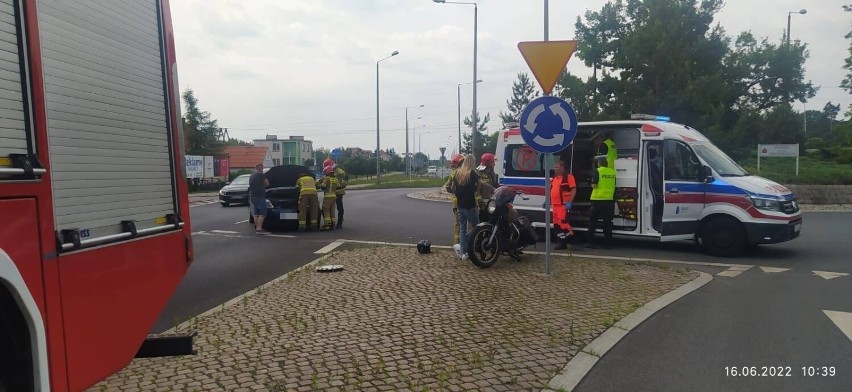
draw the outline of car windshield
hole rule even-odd
[[[711,143],[694,143],[691,146],[696,153],[713,169],[723,177],[739,177],[749,175],[749,173],[742,168],[733,160]]]
[[[249,176],[240,176],[233,180],[232,185],[247,185],[249,182]]]

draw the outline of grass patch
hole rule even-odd
[[[374,174],[370,176],[360,176],[356,178],[350,175],[350,179],[347,184],[349,186],[354,185],[371,184],[375,183],[375,176]],[[404,173],[397,173],[391,173],[383,174],[382,177],[383,182],[386,180],[390,182],[398,182],[403,180],[407,180],[408,176]]]
[[[431,188],[443,186],[446,180],[445,178],[430,178],[424,179],[420,178],[410,181],[406,180],[398,181],[392,181],[383,176],[381,185],[373,183],[367,186],[356,188],[359,189],[382,189],[405,188]]]
[[[795,175],[795,157],[785,157],[761,158],[761,170],[757,172],[757,157],[738,162],[751,174],[758,175],[782,184],[804,184],[827,185],[852,185],[852,164],[841,164],[829,161],[825,161],[802,156],[800,157],[799,176]]]

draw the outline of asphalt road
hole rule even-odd
[[[722,259],[704,255],[692,242],[665,243],[617,238],[613,250],[574,248],[574,253],[673,260],[695,263],[687,267],[715,274],[713,281],[650,318],[605,355],[575,390],[580,391],[619,390],[661,391],[674,390],[744,390],[755,391],[816,390],[852,390],[852,340],[823,311],[852,312],[852,248],[846,232],[852,227],[852,213],[805,213],[801,237],[788,243],[763,246],[740,258]],[[221,208],[216,204],[191,207],[196,259],[154,330],[160,331],[248,291],[318,257],[313,252],[337,239],[414,243],[423,238],[440,245],[451,245],[452,219],[450,204],[406,198],[412,190],[355,190],[345,196],[346,218],[343,230],[317,233],[280,233],[288,237],[257,237],[248,223],[246,207]],[[791,377],[727,377],[725,367],[776,366],[790,367]],[[834,377],[803,377],[802,366],[835,366]],[[733,272],[718,263],[746,265],[746,272]],[[827,279],[813,272],[850,273]]]

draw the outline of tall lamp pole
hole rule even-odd
[[[409,153],[409,130],[408,113],[408,109],[413,108],[422,108],[425,106],[423,104],[413,107],[405,107],[406,117],[406,157],[406,173],[410,180],[411,174],[410,170],[411,162],[411,157]]]
[[[468,82],[466,83],[458,83],[457,87],[458,101],[458,153],[461,153],[462,148],[461,125],[461,114],[460,93],[460,89],[461,85],[468,85],[473,83]],[[483,81],[480,79],[475,82],[480,83]]]
[[[473,84],[473,96],[472,98],[473,104],[471,120],[472,124],[472,152],[475,157],[478,156],[475,148],[479,138],[477,124],[478,120],[477,115],[477,64],[477,35],[478,13],[478,7],[476,2],[457,2],[442,0],[433,0],[435,3],[448,4],[474,5],[474,39],[473,62],[473,76],[471,84]]]
[[[791,14],[801,14],[803,15],[807,13],[807,9],[800,9],[802,10],[788,12],[787,28],[786,35],[786,43],[789,47],[790,39]]]
[[[381,159],[380,150],[380,121],[379,112],[380,114],[379,105],[379,63],[390,58],[399,54],[399,51],[393,51],[390,56],[388,56],[376,62],[376,118],[377,122],[376,127],[377,144],[376,149],[376,184],[380,183],[381,179],[380,166]]]

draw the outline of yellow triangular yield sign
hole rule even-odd
[[[565,41],[548,41],[522,42],[518,43],[518,47],[524,58],[545,94],[549,95],[556,83],[562,71],[576,49],[577,41],[573,40],[567,40]]]

